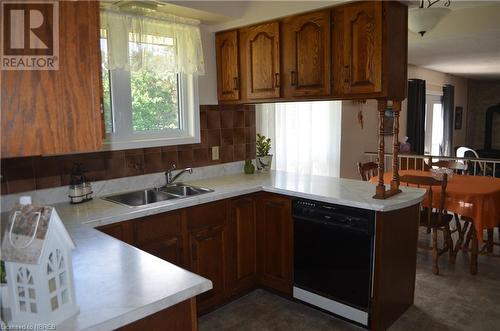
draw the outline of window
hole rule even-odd
[[[444,127],[442,105],[441,96],[428,94],[426,97],[426,105],[425,128],[425,154],[438,156],[439,155],[443,155],[443,131]]]
[[[197,94],[197,74],[203,74],[203,61],[201,51],[201,40],[198,27],[191,24],[187,27],[181,24],[155,18],[132,16],[121,13],[102,11],[101,16],[102,25],[100,42],[102,57],[103,106],[108,149],[120,149],[196,143],[200,141],[199,126],[199,116]],[[179,58],[191,55],[191,62]],[[194,50],[195,55],[185,53]],[[190,30],[195,38],[188,36]],[[186,44],[186,40],[192,44]]]
[[[280,103],[259,105],[256,112],[257,120],[257,132],[272,138],[272,153],[274,154],[273,169],[296,173],[336,177],[340,176],[340,149],[341,127],[341,101],[319,101],[315,102]]]

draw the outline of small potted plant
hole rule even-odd
[[[267,173],[271,169],[272,159],[273,155],[269,154],[271,147],[271,139],[261,134],[257,133],[256,146],[256,157],[257,171]]]

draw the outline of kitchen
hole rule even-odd
[[[37,11],[52,24],[27,37],[10,32],[10,45],[23,38],[16,52],[2,54],[3,58],[44,57],[56,61],[56,68],[5,68],[2,72],[2,259],[5,263],[10,304],[1,318],[12,325],[31,323],[53,324],[59,329],[187,330],[208,329],[210,317],[257,292],[329,313],[322,317],[344,329],[355,326],[372,329],[387,329],[415,304],[420,205],[427,191],[399,184],[399,116],[407,91],[407,5],[397,2],[297,2],[284,9],[280,2],[257,5],[253,20],[224,19],[225,13],[253,6],[247,3],[207,3],[211,10],[185,2],[51,2],[39,7],[8,1],[2,4],[11,30],[19,11],[27,21]],[[63,224],[68,234],[73,278],[69,285],[70,303],[79,308],[61,320],[64,294],[51,295],[52,310],[43,315],[41,307],[27,309],[21,302],[39,303],[8,284],[20,274],[14,266],[35,270],[40,263],[26,264],[22,257],[32,241],[40,239],[39,261],[44,259],[53,233]],[[375,101],[374,117],[379,155],[377,185],[340,176],[343,151],[340,140],[345,102],[359,107]],[[329,157],[309,161],[309,170],[291,171],[281,164],[297,165],[306,160],[314,144],[318,153]],[[393,140],[383,139],[385,110],[394,111]],[[290,118],[296,112],[295,124],[321,134],[310,139],[291,129]],[[270,124],[280,116],[288,116],[285,135]],[[55,208],[40,209],[38,219],[16,216],[41,205]],[[31,44],[34,35],[54,53]],[[307,123],[303,108],[308,107],[316,118]],[[50,225],[46,235],[37,227],[41,219]],[[391,151],[394,160],[384,165],[384,150]],[[28,46],[38,51],[23,53],[18,50]],[[47,209],[53,212],[47,221],[42,216]],[[328,178],[317,167],[331,170]],[[363,126],[363,115],[357,117]]]

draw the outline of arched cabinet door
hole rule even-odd
[[[318,96],[329,95],[331,90],[330,72],[331,32],[331,24],[330,11],[326,10],[288,18],[285,19],[283,25],[283,67],[284,97],[309,96]]]
[[[238,30],[224,32],[216,34],[216,50],[218,99],[221,101],[234,101],[240,99],[240,88],[239,65],[238,40]]]
[[[349,94],[375,93],[382,92],[382,2],[369,1],[369,2],[353,3],[345,6],[343,21],[343,61],[344,93]]]
[[[281,82],[280,71],[280,43],[279,22],[272,22],[243,29],[241,39],[242,72],[245,73],[243,77],[247,99],[252,99],[273,98],[280,97],[280,86]]]

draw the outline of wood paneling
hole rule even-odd
[[[185,331],[194,331],[198,330],[196,308],[196,298],[191,298],[191,299],[181,302],[173,306],[163,310],[127,325],[118,329],[120,331],[141,331],[145,330],[152,331],[162,331],[166,330]]]
[[[342,24],[343,32],[343,61],[344,93],[349,94],[356,94],[381,92],[382,88],[382,2],[367,1],[360,3],[353,3],[343,7],[343,20]]]
[[[270,287],[288,295],[292,295],[293,273],[293,223],[291,213],[291,199],[282,196],[266,194],[261,194],[257,200],[257,221],[258,267],[260,282],[262,285]]]
[[[373,299],[371,325],[371,330],[385,330],[405,312],[413,304],[414,298],[416,267],[419,214],[419,204],[399,210],[376,214],[376,232],[373,292]]]
[[[330,79],[330,65],[331,61],[330,57],[331,41],[330,10],[326,10],[317,12],[293,17],[285,18],[283,22],[283,58],[284,97],[319,96],[329,95],[331,86]]]
[[[279,22],[273,22],[251,27],[241,30],[241,35],[240,52],[242,59],[242,86],[245,90],[247,99],[251,99],[272,98],[280,96],[280,41]]]
[[[256,210],[255,199],[249,196],[230,200],[230,216],[228,220],[227,232],[228,234],[227,242],[228,246],[227,253],[227,280],[229,295],[237,295],[245,292],[256,286],[257,267],[256,250]]]
[[[239,58],[238,35],[239,31],[235,30],[233,31],[225,32],[216,34],[216,52],[218,99],[222,101],[240,100]]]
[[[2,158],[33,155],[46,155],[99,150],[102,142],[102,119],[100,111],[100,92],[99,27],[99,2],[89,1],[67,2],[62,0],[59,4],[59,70],[49,71],[2,71],[1,87]]]

